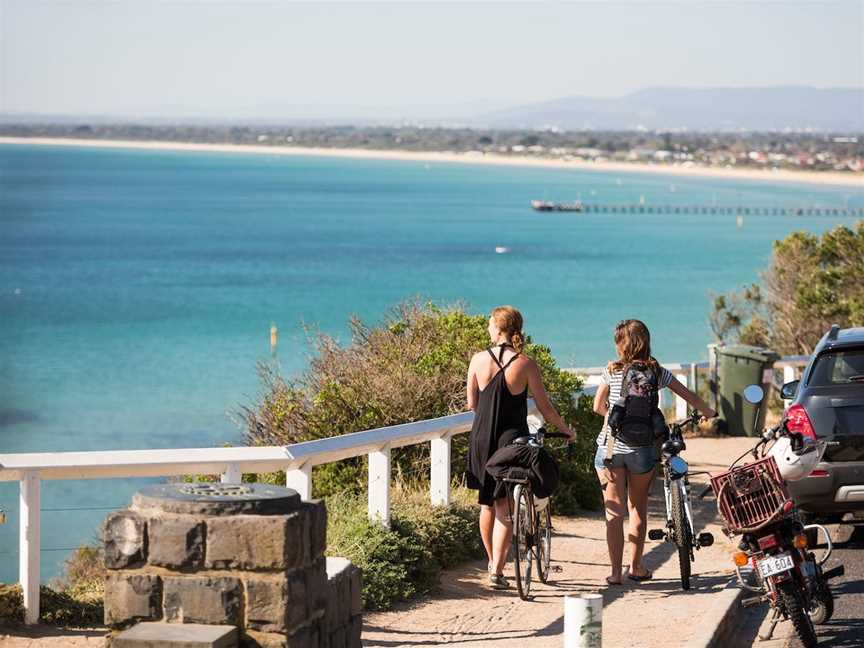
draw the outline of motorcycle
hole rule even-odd
[[[700,496],[712,489],[717,499],[718,512],[725,522],[724,534],[742,537],[733,558],[739,584],[753,595],[743,600],[741,604],[748,607],[768,602],[772,610],[771,627],[763,640],[770,639],[780,619],[790,620],[803,646],[813,648],[818,643],[814,625],[826,623],[833,615],[834,601],[827,581],[844,573],[842,564],[826,572],[821,569],[832,553],[832,543],[827,529],[820,525],[803,525],[785,482],[808,476],[825,451],[825,443],[789,431],[783,419],[776,427],[764,431],[756,446],[733,462],[728,472],[712,477],[710,486]],[[808,541],[820,531],[825,536],[827,551],[818,558],[811,549]],[[760,386],[752,385],[744,390],[744,399],[758,406],[765,396]],[[749,453],[754,462],[737,466]]]

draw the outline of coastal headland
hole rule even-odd
[[[593,162],[513,156],[479,152],[425,151],[375,150],[340,148],[319,148],[295,146],[120,140],[46,137],[20,137],[0,136],[0,144],[58,146],[200,152],[257,154],[284,156],[311,156],[374,160],[409,161],[428,163],[453,163],[563,169],[586,171],[636,173],[690,177],[800,183],[861,188],[864,184],[864,173],[821,172],[707,167],[697,165],[636,163],[607,161]]]

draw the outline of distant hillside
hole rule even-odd
[[[646,129],[737,130],[759,131],[791,129],[811,129],[834,132],[864,132],[864,88],[817,88],[801,86],[780,86],[753,88],[649,88],[616,98],[598,98],[575,96],[488,113],[475,118],[476,125],[494,128],[540,128],[552,126],[567,130],[597,129],[620,130]]]

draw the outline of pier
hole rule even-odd
[[[691,214],[752,216],[821,216],[844,217],[864,217],[864,207],[824,207],[820,206],[798,207],[766,206],[734,206],[687,204],[652,204],[638,203],[596,204],[576,202],[570,203],[556,203],[541,201],[532,201],[531,206],[535,211],[548,212],[613,213],[665,214]]]

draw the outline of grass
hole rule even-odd
[[[101,551],[97,546],[85,545],[75,551],[66,561],[63,578],[40,588],[40,622],[66,627],[94,627],[103,625],[104,569]],[[0,584],[0,624],[15,625],[23,623],[23,598],[20,585]]]

